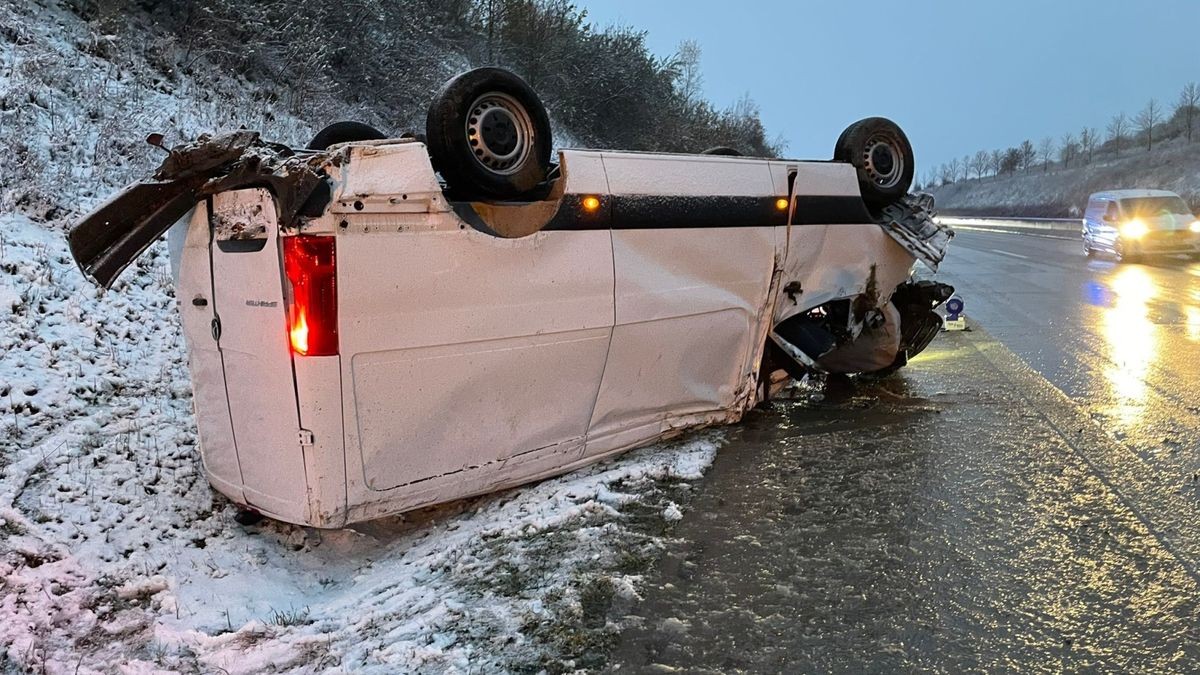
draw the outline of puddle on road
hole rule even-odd
[[[957,358],[880,382],[827,391],[753,412],[733,431],[674,534],[678,539],[648,581],[643,599],[621,622],[625,627],[608,667],[618,671],[759,672],[966,670],[1180,669],[1200,658],[1196,583],[1078,459],[1062,449],[1015,392],[1000,394],[989,376],[956,349]]]

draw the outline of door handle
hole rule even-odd
[[[204,307],[208,305],[208,300],[202,296],[197,296],[192,299],[192,304],[197,307]]]

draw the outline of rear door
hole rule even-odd
[[[183,332],[187,340],[188,356],[202,459],[209,479],[221,492],[240,502],[244,501],[241,473],[236,452],[228,406],[223,365],[213,330],[215,315],[211,300],[213,284],[211,261],[212,235],[208,203],[199,204],[187,222],[175,226],[170,232],[172,263],[178,262],[176,286]]]
[[[221,358],[232,427],[247,503],[290,520],[305,517],[306,487],[295,386],[287,334],[286,306],[276,210],[270,194],[262,188],[221,193],[213,198],[213,240],[211,252],[214,283],[215,334]]]

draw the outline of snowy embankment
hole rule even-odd
[[[8,170],[0,183],[0,667],[54,673],[322,671],[433,672],[584,669],[616,632],[610,618],[636,596],[639,576],[659,550],[690,486],[713,458],[719,437],[709,434],[645,450],[536,485],[350,530],[324,532],[269,522],[247,529],[232,523],[233,507],[210,490],[199,465],[187,368],[164,245],[156,245],[106,294],[85,281],[69,258],[63,234],[72,217],[147,168],[154,158],[135,139],[157,129],[183,136],[245,124],[275,129],[275,138],[293,138],[311,131],[297,119],[263,112],[248,84],[230,78],[198,87],[179,76],[139,76],[154,70],[60,9],[7,4],[0,9],[0,113]]]
[[[1085,166],[1064,169],[1052,165],[1048,170],[1038,167],[1004,176],[965,180],[930,189],[935,198],[939,211],[948,215],[1003,217],[1080,217],[1090,194],[1105,190],[1127,188],[1147,188],[1171,190],[1181,195],[1195,208],[1200,206],[1200,141],[1189,145],[1181,139],[1174,139],[1148,152],[1143,148],[1126,148],[1118,158],[1106,155]]]

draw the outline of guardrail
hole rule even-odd
[[[998,227],[1016,229],[1043,230],[1062,232],[1079,233],[1082,227],[1082,219],[1074,218],[1024,218],[1002,217],[973,217],[939,216],[934,219],[937,223],[953,227],[957,226],[972,227]]]

